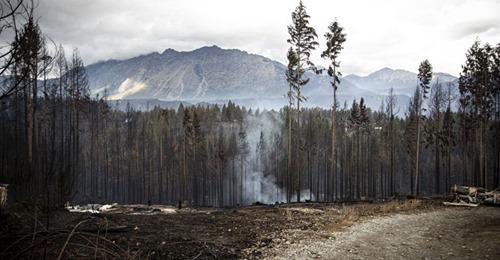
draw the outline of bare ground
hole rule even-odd
[[[444,208],[438,200],[406,200],[374,203],[327,204],[308,203],[270,206],[255,206],[232,209],[222,209],[204,208],[161,211],[143,215],[117,213],[95,214],[60,211],[53,213],[49,231],[42,228],[43,217],[34,216],[31,208],[13,207],[0,220],[0,259],[23,258],[56,258],[60,253],[62,258],[81,259],[93,258],[180,259],[233,259],[237,258],[252,259],[294,259],[315,258],[338,259],[425,259],[456,258],[500,259],[500,208],[479,207],[475,208]],[[38,224],[34,235],[34,222]],[[114,228],[123,228],[117,232],[113,232]]]
[[[285,259],[312,259],[316,258],[323,259],[500,259],[500,208],[486,207],[476,208],[444,208],[429,212],[408,214],[397,214],[383,217],[377,216],[355,224],[342,232],[338,232],[328,239],[321,240],[313,239],[304,239],[292,245],[277,245],[271,250],[265,252],[266,258]]]

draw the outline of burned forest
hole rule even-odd
[[[0,0],[0,210],[0,259],[26,258],[61,259],[83,258],[234,259],[348,259],[499,258],[500,199],[500,43],[477,37],[462,48],[456,76],[441,72],[443,59],[424,52],[411,59],[413,72],[386,68],[365,76],[343,73],[357,67],[363,60],[353,60],[352,48],[359,47],[357,29],[332,9],[328,23],[319,27],[315,17],[321,9],[310,1],[293,1],[278,11],[287,13],[286,27],[281,26],[279,61],[231,48],[239,41],[228,39],[228,49],[212,46],[189,51],[168,49],[161,53],[120,55],[133,40],[116,39],[117,60],[102,48],[89,55],[89,40],[69,41],[77,32],[58,33],[56,29],[65,27],[48,10],[62,1]],[[377,252],[392,242],[377,238],[376,232],[387,236],[392,225],[399,247]],[[448,251],[430,247],[426,235],[450,247]],[[478,235],[475,241],[466,244],[461,232]],[[120,10],[130,8],[133,4],[116,2]],[[427,232],[418,228],[415,220],[429,228]],[[195,4],[188,5],[187,10],[199,10]],[[60,17],[71,15],[77,6]],[[178,24],[173,20],[165,28]]]

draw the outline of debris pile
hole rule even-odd
[[[1,210],[4,206],[5,207],[7,200],[7,190],[8,186],[9,185],[0,183],[0,208]]]
[[[78,205],[74,205],[72,206],[68,204],[70,203],[66,203],[66,209],[71,212],[79,212],[96,213],[100,213],[102,207],[104,211],[106,205],[94,204]]]
[[[475,207],[481,204],[500,205],[500,188],[490,191],[484,188],[480,187],[466,186],[462,186],[454,185],[451,190],[454,196],[453,202],[444,202],[444,205],[461,206],[468,206]]]
[[[115,213],[135,215],[144,215],[167,214],[172,214],[178,212],[175,208],[171,206],[161,205],[157,205],[151,206],[139,204],[135,205],[121,205],[116,203],[110,204],[103,204],[105,205],[97,204],[75,205],[70,206],[67,202],[66,209],[70,212],[84,212],[96,214],[103,213]]]

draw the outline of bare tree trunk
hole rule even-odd
[[[291,149],[292,129],[292,123],[291,112],[290,114],[292,107],[292,86],[293,85],[289,84],[289,94],[288,92],[289,98],[289,106],[287,110],[288,126],[288,142],[287,147],[288,151],[287,166],[287,203],[291,202],[290,201],[292,187],[291,189]]]
[[[485,140],[486,136],[486,123],[487,125],[486,118],[482,119],[481,128],[480,149],[481,149],[480,154],[480,169],[482,182],[481,182],[484,188],[488,188],[487,181],[487,165],[486,144]]]
[[[300,112],[300,85],[297,90],[297,128],[296,159],[297,183],[296,182],[297,188],[296,186],[297,198],[297,202],[300,202],[300,198],[301,194],[300,195],[301,183],[301,168],[300,170],[301,164],[301,136],[300,129],[301,131]],[[299,69],[300,71],[300,67],[299,65]]]
[[[336,118],[336,93],[335,68],[334,66],[334,70],[333,75],[334,75],[333,86],[333,95],[332,116],[332,129],[331,136],[332,140],[331,147],[331,174],[333,181],[333,185],[335,185],[336,171]],[[333,187],[333,199],[337,198],[336,197],[336,190],[334,186]]]
[[[414,189],[415,187],[414,195],[417,196],[419,195],[419,164],[420,144],[420,124],[421,110],[420,106],[421,102],[421,94],[419,94],[417,108],[417,134],[416,147],[415,168],[415,176]]]

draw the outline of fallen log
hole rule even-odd
[[[452,188],[452,193],[460,194],[464,195],[475,196],[479,193],[483,193],[487,191],[486,189],[481,187],[463,186],[454,185]]]
[[[442,203],[446,206],[463,206],[472,207],[476,207],[480,204],[467,203],[467,202],[460,201],[462,202],[444,202]]]
[[[116,227],[100,228],[82,228],[79,230],[83,232],[94,233],[123,233],[127,232],[132,231],[136,228],[135,227],[129,226],[114,226]]]
[[[493,191],[484,193],[483,198],[483,200],[485,204],[498,205],[500,206],[500,191],[497,190]]]

